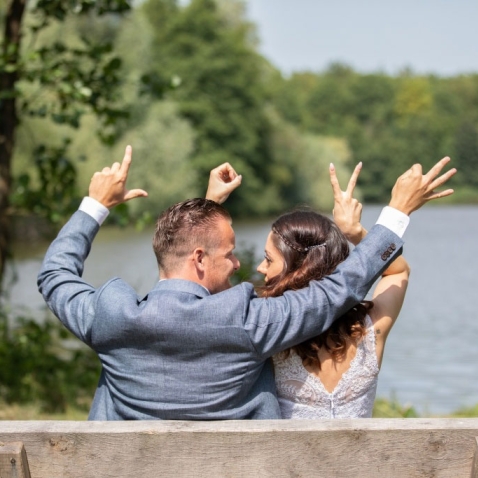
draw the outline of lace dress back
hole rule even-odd
[[[375,347],[375,338],[373,324],[369,316],[366,316],[366,334],[357,346],[356,355],[332,392],[327,391],[318,377],[309,373],[304,367],[301,359],[293,350],[288,357],[284,358],[279,354],[273,357],[277,390],[282,418],[287,419],[342,418],[364,418],[371,417],[377,386],[379,370]]]

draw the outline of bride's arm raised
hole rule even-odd
[[[408,284],[410,268],[403,256],[399,256],[382,275],[371,296],[375,306],[368,312],[373,322],[376,336],[376,349],[379,365],[381,364],[385,343],[389,333],[393,326],[401,310]],[[334,195],[334,208],[333,213],[335,222],[350,242],[356,246],[366,235],[367,231],[360,222],[362,209],[362,204],[352,196],[363,164],[359,163],[356,167],[349,181],[346,191],[342,191],[338,182],[333,164],[330,168],[330,177]]]

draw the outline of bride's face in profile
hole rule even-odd
[[[275,246],[272,240],[272,236],[273,232],[271,231],[268,236],[265,247],[265,255],[264,259],[257,268],[257,271],[264,275],[265,282],[267,282],[274,277],[281,273],[284,267],[284,260],[282,255],[278,249]]]

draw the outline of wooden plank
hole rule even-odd
[[[471,478],[478,478],[478,437],[475,437],[475,444],[473,460],[472,465]]]
[[[0,442],[0,478],[30,478],[30,472],[26,452],[22,441],[12,442],[6,443]]]
[[[128,478],[159,476],[179,478],[226,477],[297,477],[308,476],[334,478],[383,478],[431,477],[438,478],[470,478],[478,433],[478,419],[404,419],[235,421],[213,422],[171,422],[161,421],[113,422],[0,422],[0,441],[23,441],[27,450],[31,473],[34,478],[82,478],[86,476]]]

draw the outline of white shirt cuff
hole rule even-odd
[[[410,220],[409,216],[396,209],[386,205],[383,209],[376,223],[388,228],[389,229],[400,237],[402,238],[409,224]]]
[[[109,214],[109,209],[96,200],[90,197],[84,197],[80,205],[79,209],[92,217],[101,225]]]

